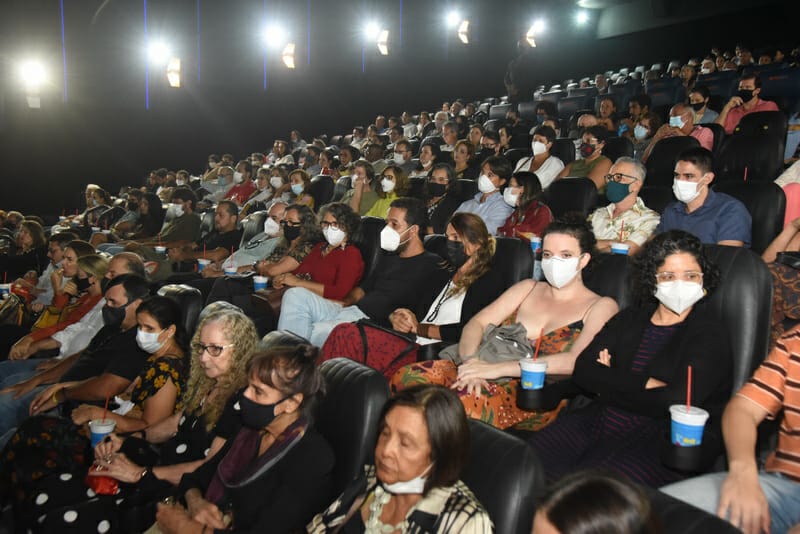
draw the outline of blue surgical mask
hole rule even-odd
[[[642,140],[646,138],[649,130],[640,124],[635,126],[634,131],[634,137],[638,140]]]
[[[680,116],[672,116],[669,121],[669,125],[672,127],[681,128],[685,125],[684,121],[682,120]]]
[[[292,192],[296,195],[300,195],[303,191],[304,188],[303,184],[293,184],[291,187]]]

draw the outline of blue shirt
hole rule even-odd
[[[749,247],[751,242],[752,219],[749,213],[743,204],[738,200],[724,193],[717,193],[709,189],[706,199],[702,206],[691,213],[687,213],[685,204],[678,201],[671,202],[665,209],[655,233],[659,233],[675,229],[687,231],[695,235],[705,244],[715,244],[721,241],[742,241],[745,247]]]
[[[455,212],[465,212],[475,214],[482,218],[488,230],[491,235],[496,235],[499,227],[503,226],[506,220],[514,209],[504,201],[503,196],[499,191],[496,191],[489,195],[483,203],[480,202],[483,193],[477,193],[473,199],[464,201]]]

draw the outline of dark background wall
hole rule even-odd
[[[184,88],[168,89],[163,74],[151,71],[149,109],[145,110],[145,68],[142,0],[64,1],[68,101],[64,103],[59,0],[4,0],[0,6],[0,208],[53,214],[79,206],[83,184],[93,181],[115,192],[122,184],[140,183],[147,170],[162,166],[199,172],[209,153],[231,152],[237,157],[270,147],[275,137],[286,137],[293,127],[303,131],[307,140],[319,133],[347,133],[354,124],[368,124],[377,113],[393,114],[438,108],[443,100],[503,95],[502,75],[515,52],[516,41],[537,16],[548,18],[549,30],[537,40],[536,58],[537,78],[546,83],[566,77],[578,77],[602,70],[704,54],[714,43],[730,49],[739,40],[753,45],[798,40],[790,25],[796,21],[794,2],[766,2],[744,9],[734,1],[729,12],[707,17],[688,4],[679,8],[685,17],[702,17],[673,24],[669,18],[661,18],[660,27],[604,39],[597,39],[598,10],[588,28],[575,28],[571,2],[556,0],[533,2],[459,1],[460,10],[472,20],[472,42],[466,47],[442,27],[442,17],[449,4],[412,0],[402,1],[402,44],[400,40],[400,0],[379,2],[351,1],[201,0],[198,38],[197,0],[148,0],[148,34],[168,40],[183,61]],[[258,35],[265,18],[286,23],[298,45],[296,71],[285,70],[274,50],[267,61],[267,86],[264,90],[264,48]],[[14,71],[14,61],[30,55],[42,58],[49,66],[50,84],[42,93],[42,109],[28,110]],[[367,48],[362,74],[361,27],[367,18],[382,19],[391,32],[391,55],[382,58],[372,46]],[[631,27],[652,24],[652,14],[633,1],[626,12],[624,3],[613,8],[616,17],[630,17]],[[307,62],[307,21],[309,5],[311,9],[310,66]]]

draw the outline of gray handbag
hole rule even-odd
[[[505,326],[488,325],[482,337],[481,343],[475,355],[479,360],[491,363],[514,361],[531,356],[532,352],[525,328],[520,322]],[[464,362],[458,352],[458,344],[446,348],[439,353],[439,358],[453,361],[457,366]]]

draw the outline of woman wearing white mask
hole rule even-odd
[[[293,196],[292,204],[304,205],[314,210],[314,199],[309,192],[311,180],[309,174],[300,168],[289,173],[289,177],[290,189]]]
[[[270,169],[260,168],[257,172],[255,181],[256,189],[249,197],[242,206],[240,212],[240,216],[244,217],[253,212],[259,209],[263,209],[263,205],[273,197],[274,193],[274,189],[271,183]],[[279,186],[284,184],[278,179]]]
[[[723,324],[708,310],[694,306],[718,286],[719,270],[705,255],[700,240],[687,232],[675,230],[660,234],[646,244],[635,260],[633,278],[637,283],[642,304],[625,309],[607,323],[576,361],[572,380],[583,393],[595,397],[595,402],[561,417],[551,426],[531,436],[530,442],[540,455],[547,479],[553,481],[576,469],[599,468],[613,470],[639,484],[655,487],[684,478],[686,474],[673,471],[662,464],[660,456],[670,425],[669,407],[674,404],[686,404],[687,368],[692,367],[691,403],[711,413],[703,434],[703,457],[713,460],[722,449],[720,423],[722,412],[731,395],[732,363],[728,334]]]
[[[554,220],[550,208],[540,201],[542,190],[538,175],[531,172],[516,172],[509,182],[509,186],[504,191],[504,199],[507,204],[514,207],[514,210],[502,227],[498,229],[498,235],[512,237],[519,237],[529,241],[532,236],[541,236],[545,228]]]
[[[391,202],[407,193],[409,185],[407,174],[403,171],[401,167],[395,164],[390,164],[385,169],[382,174],[378,177],[376,191],[378,198],[365,215],[385,219]]]
[[[425,382],[435,383],[456,389],[469,416],[504,429],[524,422],[524,428],[537,429],[546,425],[558,414],[557,409],[550,412],[529,412],[516,408],[516,393],[520,368],[518,362],[490,363],[474,358],[488,325],[502,325],[510,318],[524,326],[532,347],[540,344],[539,359],[546,361],[548,374],[571,375],[575,359],[618,308],[613,299],[601,297],[584,286],[580,273],[590,261],[595,242],[592,233],[583,220],[573,222],[555,221],[543,232],[543,266],[547,282],[528,280],[517,283],[472,318],[463,329],[458,348],[461,364],[457,365],[448,359],[416,364],[413,374],[407,371],[401,381],[396,374],[391,384],[397,389],[405,384]]]
[[[331,203],[322,207],[320,213],[320,225],[325,241],[316,244],[296,269],[276,276],[272,279],[273,288],[279,289],[283,287],[302,288],[321,297],[336,301],[342,301],[345,297],[361,280],[364,270],[364,263],[359,249],[350,241],[360,226],[360,217],[345,203]],[[281,309],[278,325],[279,330],[294,330],[293,326],[299,322],[294,318],[295,310],[288,306]]]
[[[418,154],[419,163],[416,169],[410,173],[410,177],[427,176],[429,172],[440,157],[441,153],[440,147],[434,143],[425,143],[420,147],[419,156]]]
[[[500,156],[491,156],[484,161],[481,166],[481,173],[478,179],[478,193],[471,199],[464,201],[455,212],[463,212],[474,213],[483,219],[490,234],[496,235],[498,227],[502,226],[513,210],[503,199],[502,189],[512,177],[512,166],[508,160]]]
[[[541,184],[542,189],[547,188],[557,177],[564,167],[564,163],[558,158],[549,154],[556,137],[555,131],[550,126],[539,126],[534,131],[533,138],[531,146],[532,150],[532,157],[523,158],[518,162],[514,172],[528,172],[535,173]]]
[[[656,132],[661,128],[662,124],[661,117],[657,114],[652,112],[648,112],[641,117],[635,126],[633,132],[634,137],[633,141],[634,149],[634,156],[637,160],[641,161],[647,149],[650,145]]]
[[[470,432],[464,411],[455,394],[443,388],[434,386],[417,386],[398,393],[386,403],[380,424],[373,465],[365,466],[363,475],[354,481],[328,509],[316,516],[306,528],[307,532],[318,534],[333,532],[410,532],[480,534],[493,532],[493,527],[487,512],[459,477],[468,460]],[[431,525],[419,519],[433,518]]]

